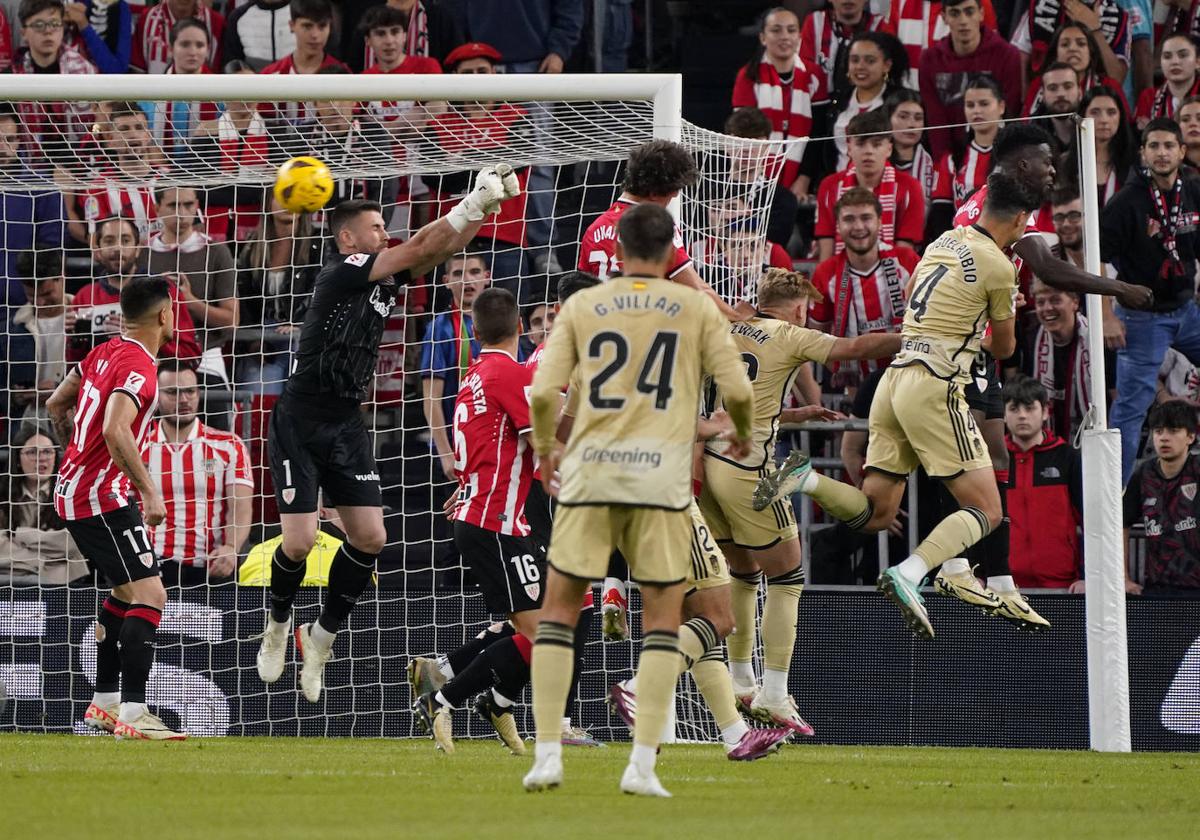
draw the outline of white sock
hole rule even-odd
[[[336,631],[331,632],[325,629],[322,624],[318,621],[311,624],[309,633],[311,638],[314,643],[324,650],[330,649],[336,636]]]
[[[447,680],[452,679],[455,675],[454,671],[447,657],[443,656],[439,656],[436,661],[436,665],[438,669]]]
[[[535,763],[539,763],[544,760],[550,758],[556,758],[561,762],[562,750],[562,744],[560,740],[552,741],[539,741],[535,742]]]
[[[987,586],[994,591],[998,592],[1013,593],[1018,591],[1014,580],[1011,575],[1004,575],[1000,576],[987,577]]]
[[[737,684],[743,686],[754,685],[756,681],[752,662],[744,662],[730,661],[730,668],[733,681]]]
[[[635,744],[632,749],[630,757],[630,764],[634,766],[643,774],[653,773],[656,765],[657,751],[656,747]]]
[[[801,492],[810,493],[815,490],[818,484],[818,474],[814,471],[810,470],[800,484],[799,489]]]
[[[148,711],[146,704],[135,702],[122,702],[120,707],[119,720],[126,723],[131,723],[135,721]]]
[[[562,720],[562,727],[564,732],[572,728],[571,717],[563,717]]]
[[[442,706],[449,708],[453,708],[453,705],[448,702],[440,690],[434,694],[434,700]]]
[[[749,727],[744,720],[739,719],[728,727],[721,730],[721,734],[724,745],[731,748],[737,746],[743,736],[749,731]]]
[[[629,679],[624,682],[624,688],[630,692],[636,695],[637,687],[637,673],[635,672]]]
[[[94,692],[93,697],[91,702],[96,705],[102,708],[106,708],[120,703],[120,696],[119,692]]]
[[[291,624],[291,618],[286,622],[276,622],[268,611],[268,623],[266,629],[268,633],[284,633]]]
[[[957,557],[947,560],[942,566],[942,570],[947,574],[956,574],[970,573],[971,570],[968,562],[965,558]]]
[[[788,672],[764,668],[762,692],[762,697],[769,702],[780,702],[786,697]]]
[[[602,589],[602,605],[606,599],[604,596],[611,590],[615,591],[621,600],[627,603],[626,582],[617,578],[605,577]]]
[[[492,697],[495,703],[503,708],[510,708],[514,705],[514,701],[510,700],[502,695],[493,687],[491,690]]]
[[[924,559],[917,555],[911,555],[896,567],[899,574],[915,587],[919,585],[929,571]]]

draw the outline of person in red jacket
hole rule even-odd
[[[1015,583],[1022,588],[1049,588],[1082,591],[1082,560],[1080,534],[1082,523],[1082,474],[1079,454],[1063,439],[1047,432],[1048,396],[1045,388],[1035,379],[1020,374],[1004,387],[1006,439],[1010,460],[1007,494],[1008,515],[1010,520],[1010,567]]]

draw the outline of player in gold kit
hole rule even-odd
[[[1015,267],[1003,251],[1023,234],[1030,208],[1028,193],[1010,176],[992,172],[982,215],[977,223],[952,229],[928,246],[917,270],[903,325],[901,350],[882,378],[870,412],[866,474],[862,491],[814,472],[806,455],[794,451],[777,473],[762,478],[755,492],[754,507],[761,509],[798,488],[852,528],[874,533],[893,522],[910,472],[920,463],[931,476],[943,480],[962,508],[943,519],[906,560],[881,574],[877,587],[899,607],[912,630],[929,639],[934,633],[918,587],[928,572],[960,554],[995,528],[1003,516],[991,461],[980,432],[963,398],[963,387],[986,327],[991,324],[991,352],[1004,359],[1015,349],[1014,303],[1017,292]],[[977,581],[969,571],[954,578],[961,596],[974,597],[981,606],[999,603],[996,595]]]
[[[738,457],[748,452],[753,403],[751,386],[724,319],[711,298],[663,279],[673,250],[674,222],[665,208],[641,204],[624,212],[618,226],[618,253],[627,275],[575,294],[560,312],[532,385],[531,408],[534,447],[540,459],[543,485],[560,500],[550,547],[547,587],[531,665],[536,730],[535,764],[523,781],[527,791],[554,788],[562,782],[560,724],[571,677],[573,627],[584,590],[592,581],[604,577],[612,549],[619,547],[643,593],[643,643],[638,668],[639,701],[633,749],[620,786],[628,793],[669,797],[655,774],[656,750],[667,718],[669,698],[679,671],[679,625],[689,558],[692,461],[702,374],[711,375],[725,394],[726,409],[734,425],[730,448]],[[574,372],[581,397],[569,441],[561,452],[556,441],[562,391]]]

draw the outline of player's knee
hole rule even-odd
[[[304,561],[312,550],[316,541],[316,535],[314,531],[297,534],[285,534],[283,538],[282,547],[285,555],[294,563],[300,563]]]
[[[731,610],[720,610],[711,614],[709,618],[719,638],[723,640],[733,632],[735,625]]]
[[[381,522],[378,526],[371,526],[356,532],[350,536],[351,543],[360,550],[366,553],[377,555],[381,553],[387,542],[387,533]]]
[[[131,601],[151,607],[160,611],[164,610],[167,602],[167,594],[160,578],[151,578],[138,582],[132,594]]]
[[[999,528],[1003,517],[1003,513],[999,504],[990,504],[985,507],[983,511],[987,518],[989,529],[989,533]]]

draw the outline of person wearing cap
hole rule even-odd
[[[502,54],[495,48],[489,44],[480,42],[469,42],[454,49],[447,56],[444,63],[447,72],[464,74],[493,74],[497,72],[496,68],[502,61]]]

